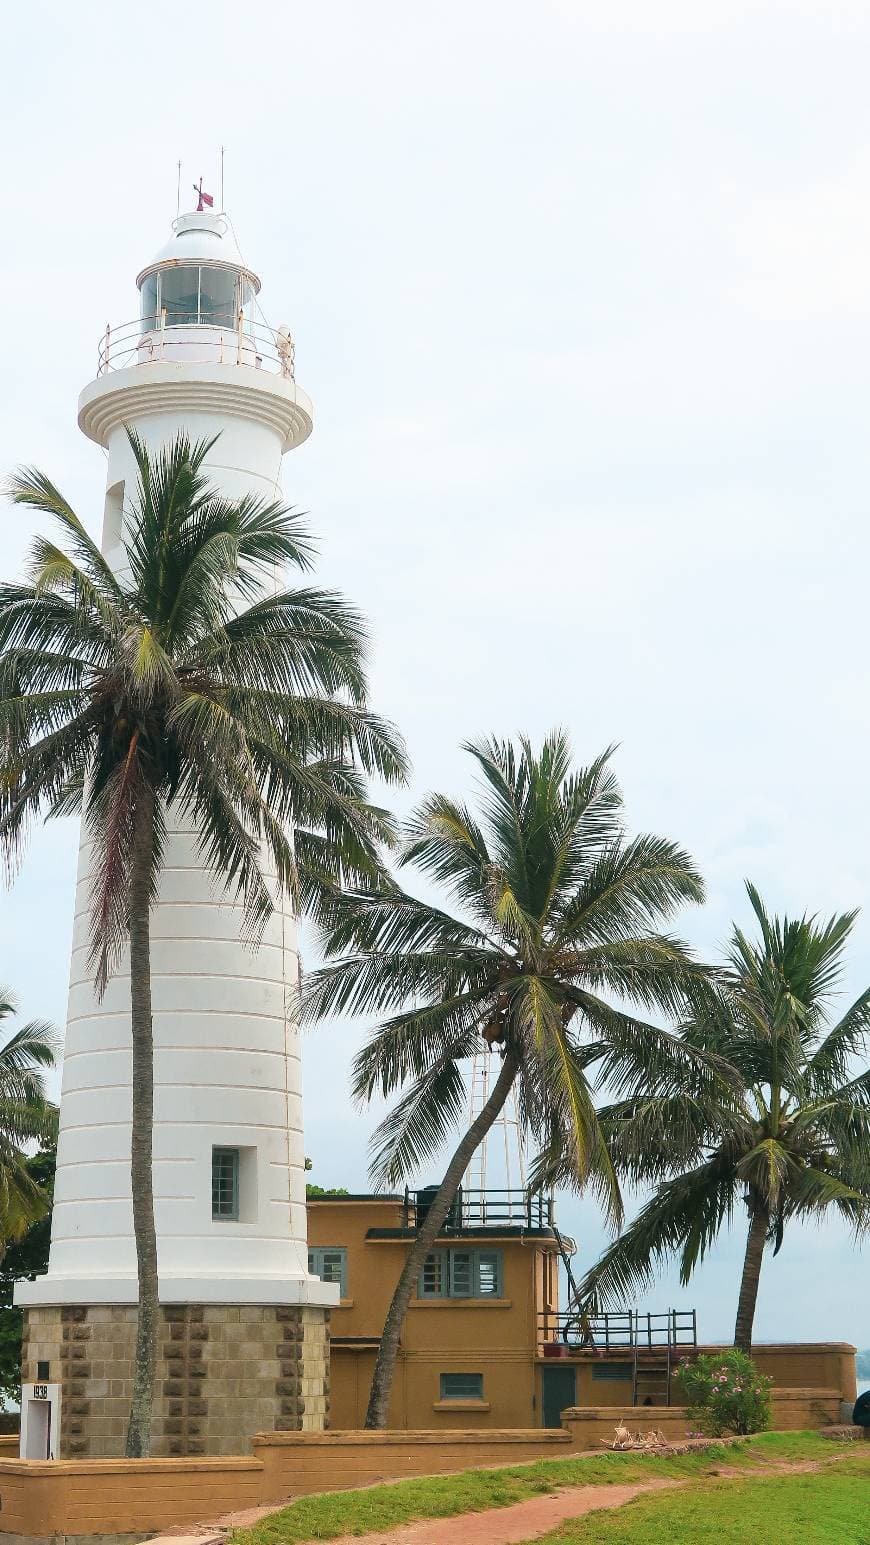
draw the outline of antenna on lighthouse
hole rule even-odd
[[[220,148],[220,203],[221,213],[225,213],[224,182],[224,162],[225,148],[222,144]]]
[[[177,208],[176,217],[180,216],[181,174],[182,164],[180,157],[177,164]]]

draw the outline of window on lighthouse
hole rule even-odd
[[[256,290],[251,281],[236,269],[202,265],[178,265],[147,275],[141,286],[140,315],[144,331],[162,323],[168,328],[201,325],[235,330],[242,310],[246,329],[251,328]]]
[[[154,273],[147,276],[141,285],[141,317],[144,325],[150,328],[155,326],[159,313],[158,306],[158,275]]]
[[[239,1150],[235,1148],[221,1148],[215,1147],[212,1151],[212,1218],[234,1221],[239,1221]]]
[[[236,310],[239,279],[237,273],[231,270],[212,268],[200,268],[199,319],[201,323],[222,327],[233,328],[236,324]]]
[[[159,276],[159,307],[166,319],[166,327],[195,324],[199,321],[199,267],[177,267],[161,272]]]

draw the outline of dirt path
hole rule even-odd
[[[677,1488],[685,1482],[664,1479],[630,1485],[618,1484],[564,1488],[557,1493],[531,1498],[504,1508],[464,1514],[445,1519],[420,1520],[389,1531],[376,1531],[363,1537],[366,1545],[458,1545],[513,1545],[542,1536],[566,1521],[600,1510],[620,1507],[640,1495]],[[329,1542],[329,1545],[360,1545],[359,1534],[342,1536]]]
[[[422,1520],[385,1531],[376,1530],[362,1537],[364,1545],[465,1545],[515,1545],[541,1537],[563,1523],[597,1511],[619,1508],[639,1496],[696,1484],[695,1477],[676,1480],[662,1478],[634,1484],[593,1485],[561,1488],[558,1492],[534,1498],[502,1508],[462,1514],[445,1519]],[[831,1459],[822,1461],[780,1461],[749,1471],[735,1467],[718,1468],[711,1474],[720,1479],[735,1480],[787,1473],[805,1473],[825,1468],[842,1456],[832,1454]],[[360,1545],[360,1534],[341,1536],[330,1541],[328,1545]]]

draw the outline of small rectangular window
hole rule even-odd
[[[212,1149],[212,1219],[239,1221],[239,1150],[234,1148],[216,1148]]]
[[[424,1263],[419,1286],[419,1295],[423,1297],[439,1297],[446,1296],[446,1252],[437,1251],[427,1256]]]
[[[440,1400],[483,1400],[483,1375],[479,1373],[441,1373],[440,1378]]]
[[[630,1381],[633,1376],[633,1367],[631,1363],[602,1362],[593,1365],[592,1372],[593,1381]]]
[[[310,1273],[325,1282],[339,1284],[341,1297],[347,1297],[347,1250],[343,1247],[312,1247],[308,1253],[308,1268]]]

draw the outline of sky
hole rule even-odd
[[[217,193],[219,146],[225,145],[226,200],[247,262],[262,276],[264,313],[294,332],[298,381],[315,401],[315,434],[284,462],[285,495],[309,514],[320,543],[319,578],[346,591],[372,621],[372,704],[401,725],[415,768],[400,811],[428,791],[473,792],[465,738],[568,729],[581,764],[613,741],[631,829],[658,832],[687,846],[707,878],[709,901],[677,922],[705,958],[716,958],[734,919],[749,921],[742,883],[751,876],[775,910],[830,912],[864,906],[870,875],[867,808],[870,701],[866,688],[870,370],[870,9],[836,0],[607,0],[448,0],[433,8],[393,0],[253,3],[32,4],[4,16],[6,70],[2,95],[4,316],[0,349],[0,472],[35,461],[54,478],[98,535],[104,492],[103,455],[76,430],[76,395],[94,374],[101,331],[136,315],[135,275],[170,233],[180,156],[184,202],[199,175]],[[13,891],[0,894],[0,977],[15,986],[27,1015],[64,1020],[77,833],[69,822],[36,833]],[[833,1225],[793,1232],[763,1275],[756,1336],[870,1340],[864,1259]],[[350,1108],[345,1072],[366,1025],[323,1025],[306,1039],[306,1143],[319,1184],[361,1186],[372,1116]],[[643,1307],[697,1306],[703,1339],[731,1336],[742,1252],[742,1222],[685,1289],[663,1275]],[[607,1239],[594,1203],[560,1197],[559,1216],[587,1267]],[[0,573],[17,575],[36,523],[7,505],[0,509]],[[856,922],[843,991],[854,996],[870,981],[870,911]]]

